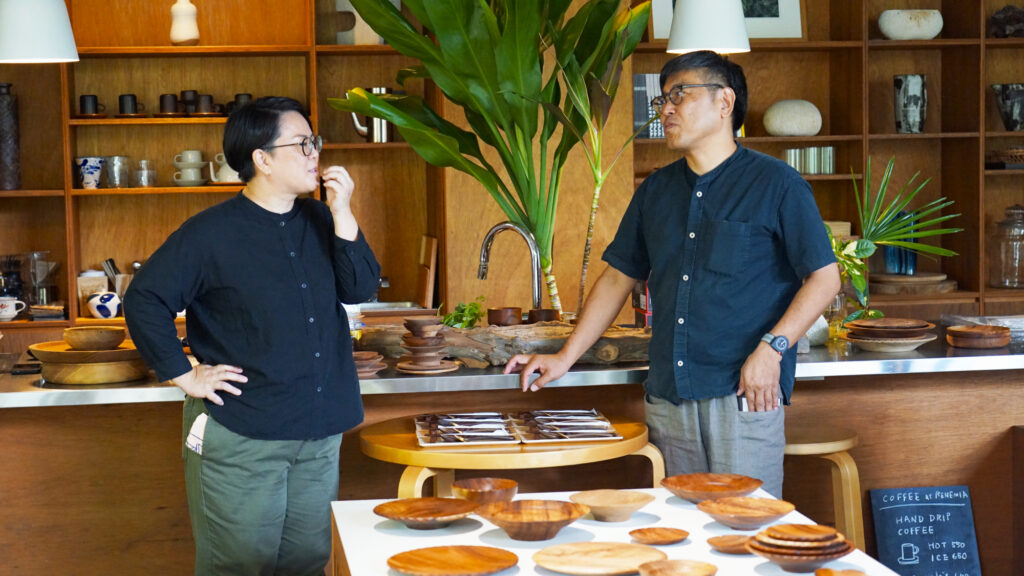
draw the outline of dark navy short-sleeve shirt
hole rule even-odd
[[[807,275],[835,261],[825,229],[808,183],[793,169],[775,158],[739,146],[733,155],[705,175],[695,177],[683,158],[653,173],[638,188],[603,259],[619,271],[636,279],[647,279],[654,311],[647,393],[673,402],[723,396],[737,391],[741,366],[760,340],[781,318]],[[787,404],[792,393],[796,359],[794,345],[783,357],[780,379],[783,397]]]

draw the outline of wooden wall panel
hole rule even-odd
[[[58,190],[63,188],[61,149],[54,142],[60,138],[61,130],[60,104],[61,92],[59,68],[53,65],[9,65],[0,65],[0,83],[12,83],[11,92],[18,98],[19,112],[19,142],[22,188],[27,190],[38,189]],[[0,191],[1,198],[5,191]]]

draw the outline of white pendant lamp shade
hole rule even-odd
[[[79,60],[68,13],[64,0],[0,0],[0,63],[32,63],[71,62]]]
[[[746,52],[750,51],[741,0],[676,0],[668,45],[667,52],[678,54],[702,50],[710,50],[721,54]]]

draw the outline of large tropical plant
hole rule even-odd
[[[570,151],[590,129],[589,117],[564,94],[563,82],[587,90],[592,101],[601,101],[602,112],[611,106],[615,85],[588,82],[589,78],[603,78],[633,52],[644,31],[650,12],[649,2],[620,10],[620,0],[588,0],[570,17],[566,16],[571,0],[407,0],[402,2],[430,35],[421,34],[388,0],[351,0],[361,17],[398,52],[421,61],[419,65],[398,71],[398,82],[411,78],[430,78],[450,102],[462,107],[471,132],[443,118],[418,96],[373,95],[358,87],[348,91],[345,98],[327,99],[332,108],[389,120],[419,155],[433,165],[461,170],[478,180],[510,220],[532,232],[538,244],[551,307],[562,310],[552,262],[553,233],[561,176]],[[495,150],[504,170],[499,172],[483,155],[481,142]]]
[[[963,228],[933,228],[961,214],[940,215],[941,211],[955,202],[944,197],[936,199],[917,209],[907,209],[911,202],[932,179],[927,179],[913,187],[920,172],[915,172],[890,201],[886,204],[886,198],[895,160],[892,156],[887,164],[876,193],[872,196],[869,189],[871,181],[871,162],[869,157],[866,168],[863,193],[858,189],[856,176],[852,179],[861,232],[860,238],[846,241],[835,238],[829,230],[829,237],[844,281],[848,280],[854,289],[856,301],[860,307],[848,316],[844,322],[864,317],[882,317],[881,311],[870,309],[866,259],[873,254],[880,245],[895,246],[919,253],[937,256],[952,256],[958,253],[948,249],[914,241],[918,239],[960,232]]]

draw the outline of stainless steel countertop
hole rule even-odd
[[[1024,369],[1024,343],[993,350],[972,350],[953,348],[945,344],[941,331],[940,338],[911,352],[889,354],[864,352],[845,344],[812,348],[810,354],[799,354],[796,373],[798,380],[819,380],[826,377],[971,371],[1013,370]],[[185,395],[175,386],[156,382],[155,378],[128,385],[90,386],[65,386],[42,383],[38,375],[13,376],[4,373],[0,377],[0,408],[34,407],[181,401]],[[421,393],[519,388],[518,375],[503,375],[500,367],[481,369],[462,368],[455,372],[430,376],[417,376],[399,373],[393,367],[395,361],[389,361],[390,366],[375,377],[360,381],[362,394]],[[646,363],[610,366],[579,366],[549,387],[595,386],[642,383],[647,373]]]

